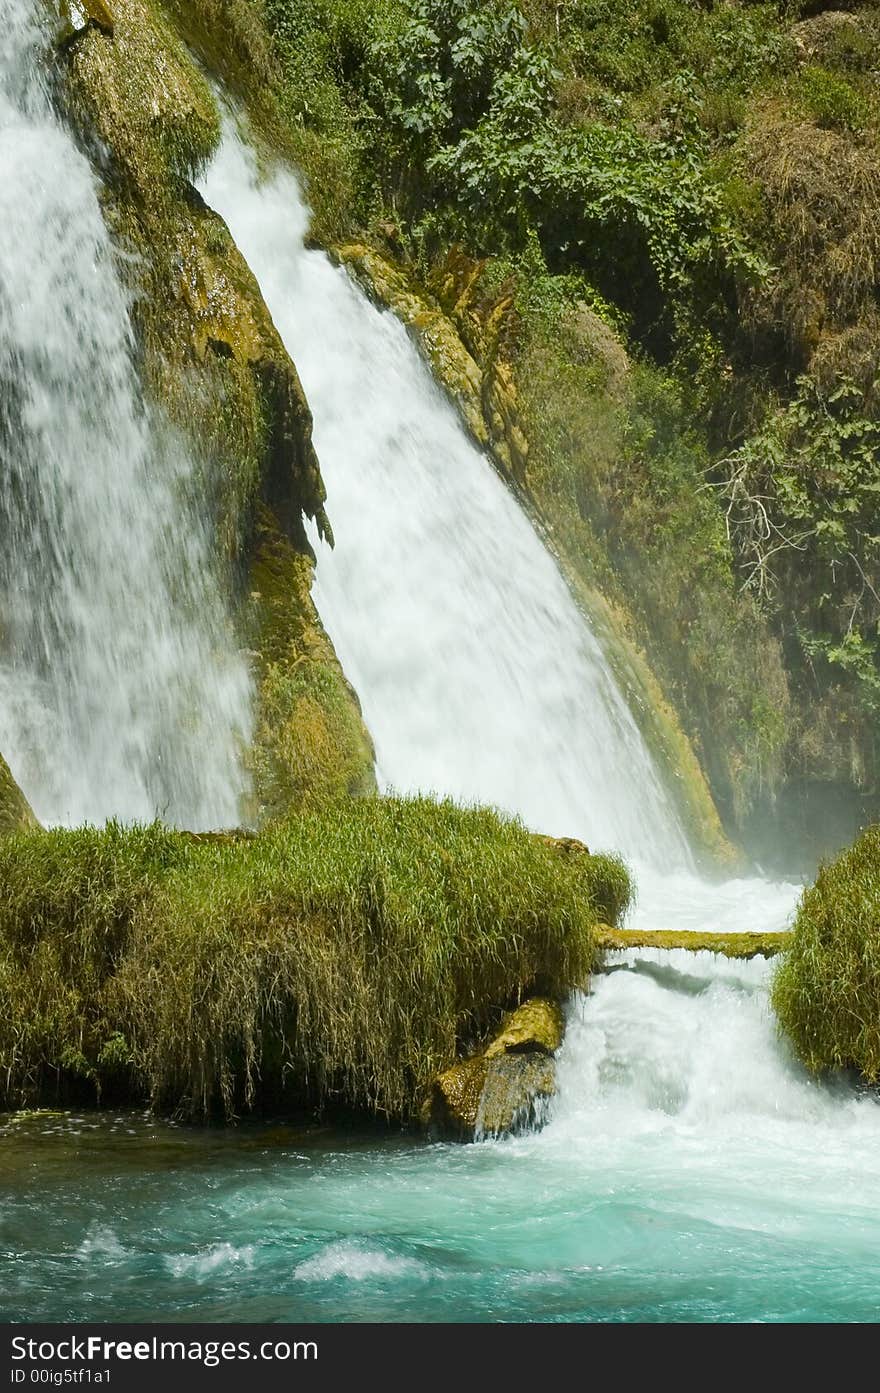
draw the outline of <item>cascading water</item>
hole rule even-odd
[[[9,1168],[3,1216],[6,1319],[413,1320],[636,1320],[876,1319],[880,1110],[870,1093],[814,1083],[799,1069],[776,1034],[767,1001],[768,964],[647,951],[617,955],[587,997],[573,1001],[559,1069],[560,1090],[543,1132],[466,1148],[284,1129],[205,1133],[124,1116],[26,1118],[1,1128],[0,1183]],[[293,180],[281,173],[261,186],[245,149],[229,134],[204,186],[248,256],[307,383],[338,542],[333,556],[320,549],[316,596],[373,727],[383,781],[501,802],[547,830],[581,834],[648,859],[642,913],[654,924],[677,898],[676,926],[770,927],[784,919],[794,888],[751,881],[704,887],[690,869],[686,843],[629,715],[551,560],[487,465],[469,446],[398,325],[365,303],[341,272],[301,246],[305,219]],[[42,1182],[38,1209],[17,1177],[39,1162]],[[679,871],[661,878],[664,858]]]
[[[469,440],[396,317],[376,309],[326,256],[303,246],[308,218],[294,176],[282,170],[260,183],[253,157],[228,121],[223,146],[202,183],[202,193],[228,224],[258,280],[277,327],[300,371],[314,416],[314,438],[328,490],[336,547],[333,551],[314,537],[318,560],[314,598],[362,704],[376,746],[379,781],[400,791],[429,791],[500,806],[546,834],[581,836],[588,844],[620,851],[634,864],[640,891],[639,918],[650,927],[770,929],[785,921],[795,888],[748,878],[709,888],[694,872],[685,832],[632,715],[554,560],[501,480]]]
[[[243,782],[238,751],[249,730],[250,686],[212,568],[211,537],[190,497],[198,485],[196,465],[175,434],[144,407],[133,370],[130,321],[90,167],[52,110],[40,61],[46,40],[28,0],[0,0],[0,506],[0,747],[41,820],[64,823],[161,817],[193,828],[236,823]]]
[[[256,1303],[259,1311],[333,1312],[335,1318],[678,1319],[818,1318],[875,1311],[864,1277],[877,1222],[866,1197],[877,1170],[880,1111],[870,1095],[811,1082],[777,1036],[767,997],[770,964],[647,951],[614,956],[589,997],[574,999],[559,1068],[559,1091],[541,1134],[465,1149],[409,1150],[386,1161],[342,1155],[332,1167],[306,1166],[310,1225],[297,1234],[290,1306]],[[631,716],[552,559],[498,478],[468,441],[397,320],[373,307],[325,257],[302,246],[306,219],[294,179],[282,171],[261,182],[246,148],[231,128],[203,186],[248,258],[307,388],[337,542],[334,554],[319,546],[315,595],[374,733],[382,782],[491,801],[521,814],[532,826],[620,849],[637,865],[643,923],[683,928],[768,929],[785,923],[798,888],[755,878],[708,885],[695,874],[681,827]],[[280,1172],[250,1204],[231,1251],[239,1256],[264,1217],[271,1229],[279,1203],[302,1213],[298,1176]],[[249,1249],[248,1289],[260,1288],[260,1241]],[[230,1289],[242,1289],[230,1267],[223,1266]]]
[[[3,1248],[11,1263],[5,1291],[6,1319],[328,1321],[575,1320],[877,1320],[876,1257],[880,1236],[880,1108],[869,1094],[816,1084],[797,1070],[777,1036],[766,1005],[766,962],[720,962],[708,954],[652,952],[622,956],[615,970],[597,977],[591,998],[573,1004],[560,1066],[560,1096],[542,1133],[466,1147],[283,1130],[206,1136],[126,1117],[34,1120],[0,1130],[0,1194],[6,1166],[13,1180],[28,1165],[41,1165],[41,1205],[13,1182],[3,1206]]]

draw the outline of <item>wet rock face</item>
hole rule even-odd
[[[393,264],[369,244],[352,244],[334,247],[332,256],[346,266],[363,291],[376,303],[391,309],[409,330],[433,374],[458,411],[465,427],[479,448],[489,449],[501,472],[520,488],[525,484],[528,444],[520,427],[512,369],[500,349],[512,307],[511,294],[493,302],[482,317],[470,311],[470,296],[483,265],[461,257],[455,262],[455,272],[437,280],[438,298],[412,281],[405,270]]]
[[[114,30],[114,18],[110,6],[103,0],[61,0],[58,6],[59,18],[58,43],[63,47],[80,37],[92,26],[107,35],[112,35]]]
[[[435,1079],[423,1109],[423,1121],[431,1135],[466,1140],[515,1132],[533,1123],[542,1102],[555,1093],[555,1056],[564,1035],[564,1017],[558,1004],[543,998],[533,998],[511,1013],[505,1020],[501,1030],[482,1051],[452,1066]]]

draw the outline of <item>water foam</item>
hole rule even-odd
[[[346,1239],[332,1243],[296,1265],[293,1276],[304,1282],[323,1282],[340,1279],[358,1282],[416,1278],[430,1275],[426,1267],[414,1259],[389,1253],[362,1243],[354,1239]]]

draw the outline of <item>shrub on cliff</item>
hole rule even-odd
[[[0,845],[0,1106],[59,1092],[94,1098],[96,1090],[203,1116],[264,1102],[318,1105],[331,1100],[394,1117],[412,1116],[428,1081],[533,986],[560,997],[587,979],[594,958],[597,909],[605,916],[628,898],[628,881],[614,858],[570,858],[490,810],[393,798],[344,802],[279,822],[257,836],[196,837],[154,825],[12,835]]]
[[[873,826],[864,831],[852,848],[822,867],[814,885],[803,894],[790,944],[775,977],[771,999],[781,1024],[802,1059],[812,1071],[853,1067],[874,1083],[880,1076],[880,826]]]

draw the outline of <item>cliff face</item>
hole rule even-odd
[[[693,749],[728,831],[764,858],[826,851],[848,840],[859,821],[877,813],[880,576],[873,503],[880,478],[877,372],[880,103],[876,67],[880,20],[872,4],[662,0],[573,0],[561,7],[538,0],[264,0],[244,17],[238,0],[175,0],[192,17],[209,61],[224,67],[208,20],[221,14],[235,60],[225,65],[309,181],[316,237],[325,244],[359,245],[358,262],[379,256],[405,272],[407,295],[395,297],[475,434],[540,509],[571,574],[600,593],[637,649]],[[466,371],[443,326],[405,298],[413,292],[446,312],[480,372]],[[262,65],[258,92],[247,80],[247,52]]]
[[[282,345],[255,280],[223,223],[204,203],[190,181],[210,157],[219,138],[219,116],[212,94],[165,12],[149,0],[115,0],[112,6],[75,7],[61,37],[70,112],[103,177],[105,214],[120,249],[120,262],[131,288],[134,326],[144,389],[187,437],[200,464],[205,503],[216,520],[219,560],[235,590],[242,645],[252,651],[257,689],[256,735],[249,759],[255,790],[251,818],[273,815],[318,795],[365,791],[372,786],[372,749],[357,704],[309,597],[313,561],[302,522],[306,515],[329,537],[319,465],[311,443],[311,415],[294,365]]]

